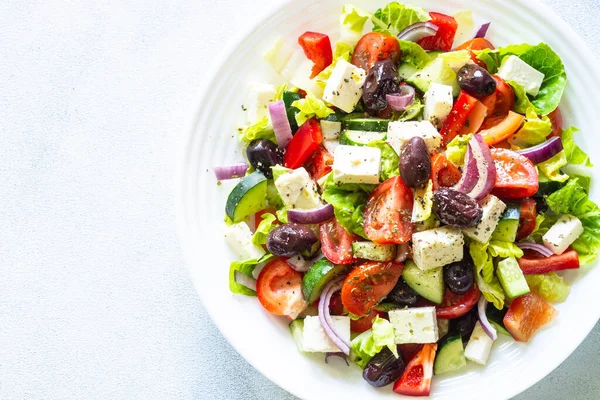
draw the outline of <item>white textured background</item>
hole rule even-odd
[[[0,399],[124,398],[129,399],[294,399],[258,374],[226,342],[205,314],[188,277],[176,239],[172,196],[174,152],[187,117],[190,103],[207,67],[230,34],[277,1],[257,0],[178,0],[38,1],[6,0],[0,1]],[[588,399],[600,397],[599,362],[600,330],[600,325],[563,365],[518,399]],[[600,52],[600,0],[546,0],[577,31],[596,53]]]

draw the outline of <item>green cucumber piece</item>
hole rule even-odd
[[[290,331],[294,341],[297,347],[300,352],[304,352],[303,343],[303,335],[304,323],[304,319],[297,319],[292,321],[289,325]]]
[[[517,220],[517,222],[520,218],[520,211],[521,207],[520,203],[507,203],[506,209],[501,217],[501,220]]]
[[[497,268],[497,276],[505,292],[511,299],[529,293],[530,290],[522,271],[516,259],[511,257],[499,262]]]
[[[398,73],[399,77],[403,80],[407,80],[408,79],[419,71],[419,69],[411,64],[407,63],[402,63],[398,69]]]
[[[503,321],[508,309],[506,308],[499,310],[491,303],[488,303],[486,310],[486,315],[489,321],[496,329],[500,333],[509,336],[511,336],[507,329],[505,327]]]
[[[385,119],[373,118],[357,118],[353,119],[348,119],[344,121],[344,129],[352,131],[382,132],[387,132],[390,120]]]
[[[562,182],[552,181],[547,178],[542,174],[540,172],[539,177],[539,187],[537,192],[532,196],[538,198],[542,198],[551,194],[562,188],[566,184]]]
[[[457,371],[465,367],[467,364],[464,352],[463,342],[460,335],[449,336],[442,340],[434,362],[434,374],[438,375],[449,372]]]
[[[300,100],[302,97],[299,93],[295,92],[284,91],[282,95],[282,99],[284,103],[286,111],[287,118],[290,124],[293,133],[298,129],[298,127],[295,116],[299,111],[296,107],[292,107],[292,103],[297,100]]]
[[[378,261],[388,261],[394,259],[396,252],[396,245],[386,245],[378,244],[368,241],[361,241],[352,243],[352,250],[355,257],[363,259]]]
[[[241,180],[230,193],[226,202],[226,215],[235,223],[242,221],[247,217],[267,207],[267,179],[260,171],[255,171]]]
[[[403,272],[402,277],[408,285],[410,287],[418,294],[426,299],[431,301],[437,304],[441,304],[443,300],[445,287],[443,279],[443,274],[442,267],[428,270],[426,271],[421,270],[411,259],[405,262],[405,268]]]
[[[302,289],[304,297],[310,305],[317,300],[326,284],[330,282],[334,277],[346,270],[346,266],[333,264],[325,258],[322,258],[313,265],[306,273],[303,278],[302,285]]]
[[[341,133],[340,140],[340,144],[347,145],[363,146],[375,141],[381,140],[385,140],[388,132],[373,132],[365,131],[345,130]]]
[[[506,208],[492,235],[491,239],[504,241],[515,242],[518,229],[519,225],[520,213],[520,204],[516,203],[508,203]]]

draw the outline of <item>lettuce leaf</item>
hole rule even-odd
[[[252,243],[261,245],[267,243],[267,237],[271,230],[272,230],[278,225],[276,222],[276,216],[270,213],[266,213],[262,215],[262,220],[256,228],[255,232],[252,238]]]
[[[491,240],[488,245],[488,249],[489,254],[493,257],[509,258],[510,257],[519,258],[523,257],[524,253],[516,244],[512,242],[495,240]]]
[[[526,112],[526,119],[521,129],[511,136],[508,140],[513,150],[518,150],[534,146],[543,143],[548,135],[552,132],[552,125],[550,119],[546,116],[539,118],[533,107],[529,107]]]
[[[582,165],[588,167],[594,167],[589,157],[575,142],[573,138],[573,134],[580,131],[576,127],[571,127],[565,130],[564,130],[561,136],[564,151],[565,151],[567,160],[569,164]]]
[[[259,120],[255,123],[240,129],[240,139],[245,142],[248,143],[256,139],[262,138],[270,140],[276,143],[276,140],[272,126],[268,117],[264,116]]]
[[[389,144],[384,141],[374,141],[370,143],[369,142],[368,147],[380,148],[381,152],[381,160],[380,177],[381,183],[388,179],[392,177],[400,175],[399,168],[399,157],[394,150]]]
[[[487,245],[472,240],[469,245],[469,252],[474,263],[475,268],[474,273],[476,282],[478,287],[484,296],[489,302],[493,303],[496,308],[500,310],[504,307],[505,295],[503,290],[497,278],[494,273],[494,269],[493,258],[487,250]]]
[[[430,16],[423,8],[406,5],[396,2],[392,2],[384,7],[377,10],[374,14],[371,19],[374,25],[373,31],[380,32],[393,36],[395,36],[407,27],[417,22],[426,21],[430,20]]]
[[[369,192],[368,187],[364,185],[336,185],[334,181],[334,177],[331,173],[325,182],[322,199],[333,206],[336,218],[340,225],[345,228],[348,232],[356,234],[366,239],[363,227],[363,213],[366,201],[367,201]]]
[[[461,135],[457,136],[448,143],[446,151],[446,155],[447,159],[457,166],[461,166],[464,164],[464,160],[467,150],[469,141],[470,141],[473,135],[471,133],[466,135]]]
[[[288,92],[298,92],[298,88],[291,86],[288,87],[287,82],[276,87],[276,92],[273,101],[283,100],[283,92],[287,91]]]
[[[397,39],[401,50],[401,58],[403,62],[410,64],[419,69],[424,68],[431,60],[430,56],[427,53],[421,46],[414,42]]]
[[[297,100],[292,103],[292,106],[297,108],[299,111],[295,116],[298,126],[300,126],[307,120],[314,117],[324,118],[335,112],[325,104],[325,102],[319,99],[311,93],[307,93],[307,95],[305,98]]]
[[[537,164],[537,166],[542,173],[550,180],[560,182],[564,182],[569,179],[569,175],[564,174],[559,170],[566,166],[567,162],[566,156],[564,151],[561,151],[549,159],[541,163]]]
[[[350,359],[363,369],[372,357],[379,353],[384,347],[388,347],[396,357],[398,357],[397,348],[395,341],[395,335],[393,325],[388,321],[377,316],[374,321],[372,329],[362,333],[352,340],[350,344]]]
[[[415,120],[421,115],[424,108],[424,104],[422,102],[419,98],[415,96],[412,103],[403,111],[399,112],[395,111],[394,112],[391,119],[395,121],[404,121]]]
[[[235,272],[238,271],[252,278],[252,273],[257,265],[258,264],[267,261],[274,256],[271,254],[266,254],[259,260],[254,259],[238,262],[240,261],[235,261],[230,264],[229,277],[229,287],[231,292],[235,294],[240,294],[248,296],[256,296],[256,292],[240,284],[235,281]]]
[[[357,41],[361,38],[365,23],[371,17],[370,13],[366,12],[351,4],[345,4],[342,9],[342,13],[340,17],[340,42],[343,42],[354,47]]]
[[[564,302],[567,298],[570,292],[570,285],[564,281],[562,277],[553,272],[549,273],[536,275],[525,275],[525,278],[531,291],[541,296],[545,300],[549,302]]]

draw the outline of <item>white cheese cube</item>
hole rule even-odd
[[[464,237],[460,230],[446,226],[445,227],[437,228],[415,233],[412,235],[413,249],[413,260],[418,267],[422,270],[428,270],[444,266],[445,265],[462,260],[463,256]]]
[[[482,220],[474,227],[463,229],[463,233],[470,238],[483,243],[487,243],[490,239],[506,207],[505,203],[495,196],[489,194],[480,204],[483,210]]]
[[[265,116],[269,117],[268,104],[274,100],[276,92],[274,85],[264,84],[250,84],[250,91],[245,105],[246,109],[247,119],[249,123],[254,123]]]
[[[430,122],[439,129],[447,118],[453,106],[452,88],[453,87],[432,82],[424,96],[425,107],[424,108],[424,119]]]
[[[543,237],[543,244],[556,254],[562,254],[584,231],[581,221],[577,218],[571,215],[563,215],[547,232]]]
[[[333,170],[335,182],[342,183],[355,183],[378,184],[379,182],[381,155],[381,150],[377,148],[358,146],[339,145],[335,150],[334,157]]]
[[[348,113],[352,112],[355,108],[363,94],[363,87],[367,73],[361,68],[355,66],[340,58],[337,62],[327,82],[324,90],[323,99],[327,102],[335,106]]]
[[[481,365],[486,365],[491,351],[492,346],[494,341],[485,333],[479,321],[476,324],[472,334],[465,349],[465,357],[471,361]]]
[[[240,260],[244,261],[254,259],[259,259],[265,254],[265,250],[259,245],[252,243],[253,234],[248,226],[245,222],[241,222],[230,225],[226,228],[225,235],[225,240],[232,250],[238,254]]]
[[[528,94],[535,97],[538,94],[545,76],[544,74],[535,69],[515,55],[510,55],[504,59],[497,73],[497,75],[507,81],[513,81],[523,87]]]
[[[340,136],[342,128],[341,126],[341,122],[334,121],[320,120],[320,126],[322,131],[322,135],[324,140],[338,140]]]
[[[276,179],[274,183],[285,206],[289,209],[312,209],[320,207],[322,203],[319,196],[316,185],[304,167],[302,167],[283,174]]]
[[[422,344],[427,343],[435,343],[439,339],[438,334],[438,328],[435,307],[420,307],[418,308],[412,308],[393,310],[389,312],[389,319],[394,328],[395,334],[395,343],[399,344],[414,343]]]
[[[395,121],[388,124],[387,142],[395,150],[397,154],[400,154],[403,145],[411,138],[415,136],[419,136],[423,138],[430,153],[432,153],[440,147],[442,139],[441,136],[434,126],[428,121]]]
[[[302,343],[304,352],[339,352],[341,351],[327,336],[320,322],[319,317],[315,316],[308,316],[304,319],[303,338]],[[346,316],[332,316],[333,326],[338,334],[340,335],[342,340],[350,342],[350,318]]]

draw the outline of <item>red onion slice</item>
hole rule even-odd
[[[326,204],[321,207],[312,210],[290,209],[287,213],[289,222],[293,223],[304,224],[318,224],[325,221],[329,220],[334,217],[334,207],[330,204]]]
[[[399,93],[389,94],[386,95],[386,100],[389,105],[393,110],[398,111],[403,111],[413,102],[415,94],[415,90],[412,86],[408,85],[401,85]]]
[[[285,105],[283,100],[279,100],[268,105],[268,109],[270,114],[271,120],[278,145],[280,148],[285,149],[293,137],[292,132],[286,112]]]
[[[474,38],[484,38],[486,35],[488,30],[491,23],[489,22],[484,24],[478,29],[478,30],[475,35]]]
[[[439,27],[431,22],[428,21],[424,22],[418,22],[408,26],[396,36],[399,38],[397,39],[409,41],[416,42],[426,37],[434,36],[438,32]]]
[[[534,164],[538,164],[547,160],[551,158],[558,153],[563,150],[562,142],[560,137],[552,137],[552,138],[538,145],[526,149],[515,151],[518,153],[530,159]]]
[[[515,244],[520,248],[524,250],[532,250],[537,252],[546,257],[549,257],[553,255],[553,252],[549,249],[543,245],[531,242],[520,242]]]
[[[478,302],[478,314],[480,323],[485,333],[493,340],[497,340],[497,333],[496,329],[492,326],[487,317],[486,313],[486,309],[488,302],[482,294]]]
[[[481,200],[489,194],[493,188],[496,180],[496,168],[489,147],[482,136],[478,134],[474,134],[468,146],[471,147],[473,152],[473,158],[476,160],[479,178],[474,188],[467,194],[476,200]]]
[[[242,177],[244,176],[248,168],[248,165],[244,163],[228,166],[214,167],[213,170],[215,175],[218,180],[227,180]]]
[[[322,326],[327,336],[344,354],[349,355],[350,351],[350,342],[343,339],[341,337],[335,330],[329,309],[329,306],[332,294],[341,289],[343,282],[343,277],[335,279],[328,283],[321,294],[318,306],[318,315]]]
[[[337,357],[343,359],[347,366],[349,366],[349,364],[345,354],[340,352],[327,352],[325,356],[325,363],[328,363],[328,359],[331,357]]]
[[[244,286],[252,290],[256,291],[256,285],[257,281],[241,272],[236,270],[235,272],[234,270],[234,278],[235,282]]]
[[[479,172],[477,167],[477,163],[473,155],[472,147],[468,144],[467,151],[465,157],[463,169],[461,178],[457,184],[452,188],[455,190],[466,194],[472,191],[479,179]]]

